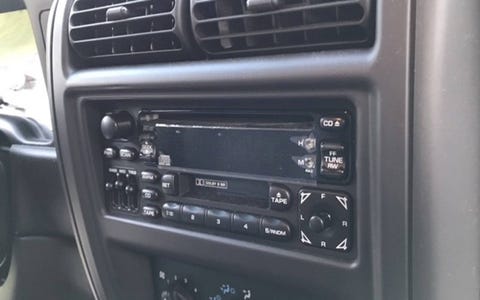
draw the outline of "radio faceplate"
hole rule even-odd
[[[352,181],[353,149],[353,117],[347,109],[289,112],[265,111],[163,110],[110,110],[103,118],[101,124],[104,137],[105,193],[107,211],[124,217],[142,219],[147,222],[203,231],[214,234],[226,234],[230,237],[253,239],[292,249],[310,246],[342,252],[349,252],[353,246],[353,196],[343,188]]]

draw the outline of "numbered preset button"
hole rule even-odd
[[[215,209],[208,209],[206,215],[206,226],[217,229],[224,230],[228,231],[230,229],[231,217],[231,213],[227,211],[223,210]]]
[[[232,223],[232,231],[244,234],[254,235],[258,235],[259,233],[260,218],[254,215],[239,213],[234,213]]]
[[[205,221],[205,208],[197,206],[189,205],[183,205],[181,215],[181,220],[186,223],[199,225],[203,225]]]

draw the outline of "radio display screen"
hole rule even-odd
[[[317,153],[315,148],[316,134],[312,122],[286,122],[278,123],[270,122],[266,123],[252,122],[204,122],[186,123],[178,121],[161,121],[157,120],[154,124],[154,142],[160,154],[158,162],[160,168],[174,167],[192,169],[268,176],[310,180],[317,178]],[[310,141],[315,146],[307,151],[303,144],[305,140]]]

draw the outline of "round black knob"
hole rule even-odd
[[[313,215],[309,220],[309,224],[308,222],[310,229],[314,232],[319,233],[323,231],[327,228],[332,224],[332,218],[330,214],[328,213],[320,213],[317,215]]]
[[[194,300],[194,295],[182,285],[181,284],[177,284],[173,286],[172,292],[173,300]]]
[[[101,130],[104,137],[109,140],[112,139],[124,138],[128,138],[133,132],[134,126],[134,120],[128,112],[123,111],[118,113],[108,114],[103,117],[101,121]]]

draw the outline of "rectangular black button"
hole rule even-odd
[[[339,129],[343,129],[345,126],[346,121],[345,118],[341,117],[334,117],[328,116],[330,117],[322,117],[320,120],[320,125],[322,129],[335,130]]]
[[[155,183],[158,179],[158,173],[154,171],[142,171],[141,174],[141,180],[142,182],[151,183]]]
[[[159,199],[159,195],[157,191],[152,189],[142,189],[141,192],[141,196],[143,200],[152,201],[158,201]]]
[[[230,229],[231,217],[231,213],[227,211],[223,210],[213,209],[209,209],[207,210],[206,219],[206,225],[209,227],[218,229],[223,230],[228,230]]]
[[[109,159],[113,159],[117,157],[118,153],[117,149],[113,147],[109,147],[105,148],[103,153],[105,158]]]
[[[159,210],[157,207],[153,206],[143,206],[142,209],[142,215],[147,217],[156,218],[159,214]]]
[[[291,236],[291,232],[290,225],[285,221],[275,218],[263,217],[261,223],[261,233],[263,237],[269,238],[285,240],[289,239]]]
[[[136,157],[136,150],[131,148],[122,148],[119,153],[120,159],[125,160],[134,160]]]
[[[181,219],[183,222],[191,224],[203,225],[205,221],[205,208],[197,206],[188,205],[184,205],[182,208]]]
[[[177,203],[171,202],[167,202],[163,204],[162,209],[162,214],[163,218],[170,220],[174,220],[175,221],[180,220],[181,209],[181,205]]]
[[[236,213],[235,212],[233,216],[232,227],[232,231],[245,234],[253,235],[257,235],[259,232],[259,226],[260,220],[257,216],[248,214]]]
[[[346,171],[346,161],[345,148],[343,144],[339,143],[332,143],[322,142],[320,147],[321,151],[321,157],[320,174],[325,177],[339,178],[344,176]]]
[[[177,186],[177,175],[173,174],[166,174],[162,176],[162,181],[161,183],[163,192],[166,194],[171,195],[177,195],[178,191]]]

